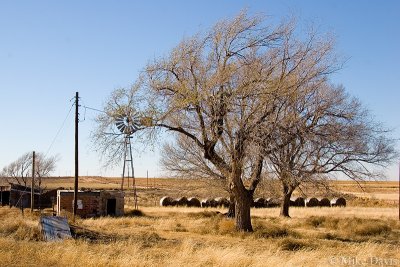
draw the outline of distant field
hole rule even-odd
[[[136,178],[135,181],[140,206],[157,206],[161,197],[166,196],[170,196],[176,198],[184,196],[189,197],[205,198],[210,197],[228,197],[228,193],[224,188],[224,183],[202,179],[185,179],[163,178]],[[358,184],[353,181],[331,181],[330,186],[330,192],[325,192],[320,190],[315,191],[312,187],[309,190],[295,191],[293,195],[300,195],[306,193],[307,196],[323,196],[332,197],[332,194],[337,195],[343,195],[347,200],[349,206],[372,207],[398,207],[399,199],[399,184],[395,181],[370,181]],[[86,190],[119,190],[121,187],[121,178],[89,176],[83,176],[79,178],[79,188]],[[52,177],[43,179],[42,187],[48,189],[62,188],[69,189],[73,189],[74,181],[74,177]],[[275,195],[279,192],[280,184],[275,182],[275,191],[271,192],[269,188],[263,190],[260,185],[255,193],[255,197],[262,197],[267,198]],[[126,203],[132,201],[132,180],[129,181],[129,189],[127,180],[125,180],[124,187],[127,196]]]
[[[188,196],[186,197],[194,196],[200,198],[224,196],[227,197],[228,193],[223,189],[223,185],[207,180],[179,179],[165,178],[136,178],[135,181],[137,187],[139,198],[139,204],[146,206],[154,206],[162,196],[167,195],[173,197]],[[369,181],[361,184],[362,187],[353,181],[331,181],[331,187],[334,191],[342,193],[348,197],[349,205],[362,206],[375,206],[394,207],[398,206],[399,196],[399,183],[395,181]],[[79,188],[92,189],[120,189],[121,185],[121,178],[99,177],[79,177]],[[52,189],[61,187],[73,189],[74,181],[74,177],[55,177],[43,179],[44,188]],[[264,192],[256,191],[256,196],[264,197],[268,197],[268,192]],[[127,181],[126,180],[124,186],[129,196],[129,192]],[[132,179],[129,184],[132,185]]]

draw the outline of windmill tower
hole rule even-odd
[[[140,126],[140,120],[137,112],[132,109],[128,108],[123,113],[118,115],[115,119],[115,124],[118,129],[124,136],[124,157],[122,177],[121,190],[124,191],[124,184],[127,179],[127,188],[133,190],[134,204],[134,208],[137,209],[137,196],[135,180],[133,164],[132,146],[131,145],[132,134],[139,130]],[[130,184],[130,179],[132,181]]]

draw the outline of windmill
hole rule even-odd
[[[135,180],[133,164],[132,148],[131,145],[132,134],[139,130],[141,126],[140,118],[138,113],[134,109],[130,108],[126,108],[115,117],[115,124],[117,128],[124,136],[124,157],[123,170],[122,177],[121,190],[124,190],[124,186],[125,178],[127,178],[128,189],[131,188],[133,189],[134,197],[134,206],[137,210],[137,196]],[[132,178],[132,186],[130,186],[130,178]]]

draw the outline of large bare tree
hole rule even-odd
[[[326,86],[329,76],[340,67],[337,61],[332,40],[326,36],[318,35],[313,31],[298,37],[294,21],[285,22],[277,26],[270,25],[261,17],[250,17],[243,11],[236,18],[219,22],[205,34],[200,33],[190,38],[185,39],[164,57],[156,59],[147,65],[143,74],[132,90],[127,94],[138,95],[141,100],[132,102],[129,106],[152,120],[143,128],[154,134],[157,130],[164,129],[193,152],[191,165],[180,165],[189,171],[222,177],[234,198],[236,226],[239,231],[252,231],[250,208],[255,190],[259,182],[267,160],[272,153],[280,151],[298,137],[300,128],[289,123],[302,121],[289,118],[296,113],[287,113],[287,109],[307,88],[317,88]],[[112,124],[108,119],[116,116],[111,112],[105,117],[100,117],[97,143],[100,150],[105,152],[112,146],[107,139],[108,132],[104,130]],[[113,96],[105,106],[119,107]],[[199,162],[202,169],[194,169]],[[286,129],[284,138],[280,135]]]
[[[317,86],[308,86],[298,89],[296,96],[290,98],[281,112],[280,126],[277,130],[275,138],[268,140],[268,144],[280,149],[270,150],[267,156],[268,166],[274,171],[281,182],[283,199],[280,212],[281,216],[289,217],[289,210],[290,198],[294,190],[304,183],[315,186],[324,181],[327,174],[342,173],[349,178],[358,181],[379,177],[378,167],[386,167],[397,155],[394,149],[394,140],[388,136],[389,131],[374,121],[358,100],[347,95],[341,86],[336,87],[325,82]]]
[[[312,33],[303,41],[296,37],[293,22],[284,23],[276,27],[266,25],[264,20],[259,17],[249,17],[243,13],[233,19],[218,23],[211,31],[204,35],[200,34],[181,42],[167,57],[156,60],[146,67],[143,88],[147,90],[151,106],[156,107],[157,112],[153,118],[153,126],[164,128],[178,135],[182,135],[198,147],[204,157],[222,176],[227,178],[227,183],[234,196],[236,225],[238,230],[252,231],[250,215],[250,208],[254,192],[260,179],[266,155],[275,150],[272,143],[267,145],[269,139],[275,137],[281,118],[281,111],[289,100],[294,97],[300,87],[321,84],[337,68],[331,40],[325,41]]]

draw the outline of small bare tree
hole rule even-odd
[[[20,157],[15,161],[11,163],[3,168],[1,176],[5,176],[9,183],[16,183],[27,187],[28,180],[32,177],[32,152],[27,152]],[[35,172],[35,176],[38,177],[38,186],[40,186],[42,182],[42,177],[45,177],[55,170],[58,157],[56,156],[47,157],[42,153],[36,153]]]
[[[47,177],[53,172],[55,171],[57,162],[58,162],[59,158],[56,154],[56,156],[51,156],[47,157],[42,153],[36,153],[35,158],[36,163],[35,164],[35,175],[36,179],[35,184],[40,188],[41,188],[42,182],[42,178]]]
[[[31,173],[32,173],[30,170],[32,162],[32,154],[33,153],[29,152],[24,154],[16,160],[8,165],[4,167],[2,172],[4,177],[7,177],[8,182],[13,182],[22,185],[27,186],[28,178],[29,177],[31,177]]]

